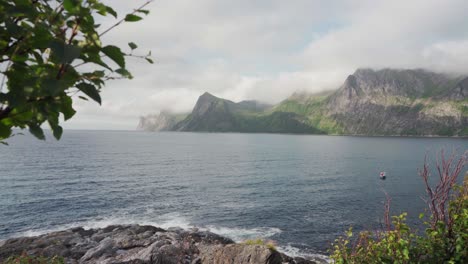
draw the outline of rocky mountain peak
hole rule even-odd
[[[226,104],[233,103],[227,100],[219,98],[207,92],[203,93],[198,99],[194,108],[192,112],[192,115],[199,116],[201,116],[210,111],[218,105],[225,103]]]
[[[215,96],[208,92],[205,92],[198,98],[202,99],[200,98],[209,99],[219,99],[219,98]]]
[[[342,87],[343,91],[343,95],[347,98],[346,99],[350,100],[355,97],[359,96],[359,91],[358,78],[354,75],[349,75],[345,81]]]
[[[448,90],[454,86],[454,78],[445,74],[432,72],[422,69],[392,69],[388,68],[376,70],[364,68],[357,70],[347,78],[338,93],[342,93],[349,99],[351,95],[358,94],[361,98],[366,97],[376,97],[389,96],[417,98],[435,96],[443,92]]]

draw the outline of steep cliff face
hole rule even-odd
[[[149,131],[152,132],[167,131],[171,131],[177,123],[187,116],[184,114],[173,114],[166,112],[161,112],[160,114],[150,115],[145,116],[141,117],[138,125],[137,130]]]
[[[466,100],[468,97],[468,77],[461,80],[461,81],[456,84],[454,88],[450,89],[449,90],[445,97],[446,98],[450,100],[461,101]]]
[[[344,128],[345,134],[383,135],[465,135],[468,124],[466,113],[466,86],[467,80],[459,77],[453,77],[421,70],[396,70],[388,69],[377,71],[366,69],[357,71],[349,76],[339,90],[328,98],[326,114]]]

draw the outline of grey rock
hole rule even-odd
[[[276,251],[271,250],[264,246],[258,245],[229,244],[229,245],[208,246],[204,246],[200,247],[201,263],[213,264],[220,263],[252,264],[260,263],[271,264],[279,264],[283,263],[283,259],[280,253]]]
[[[61,256],[69,263],[103,264],[114,263],[188,264],[249,263],[269,264],[284,263],[301,263],[308,264],[317,262],[296,258],[292,258],[261,245],[255,246],[235,243],[230,239],[209,232],[193,229],[188,231],[180,229],[166,230],[151,226],[129,225],[115,225],[104,228],[86,230],[82,228],[75,228],[34,237],[13,238],[0,242],[0,263],[10,256],[19,255],[25,252],[30,255],[44,256],[48,257]]]
[[[452,100],[458,101],[462,101],[468,98],[468,78],[464,78],[466,79],[461,80],[457,85],[446,94],[446,97]]]
[[[464,135],[466,127],[468,127],[468,117],[459,107],[468,107],[468,105],[462,106],[468,92],[468,78],[458,77],[421,70],[408,70],[386,69],[377,71],[369,69],[359,69],[354,74],[349,76],[339,90],[328,98],[326,115],[344,128],[346,134],[359,135],[441,135],[445,136]]]
[[[116,241],[111,238],[112,237],[107,237],[101,241],[97,246],[90,249],[86,252],[84,256],[82,256],[80,260],[84,262],[88,261],[93,258],[99,258],[104,254],[111,254],[118,250],[117,249],[114,245]],[[57,255],[61,256],[60,254]]]

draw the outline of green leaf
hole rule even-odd
[[[45,140],[45,136],[43,131],[41,127],[35,124],[30,124],[29,126],[29,130],[32,135],[33,135],[37,138],[41,140]]]
[[[48,118],[48,122],[53,132],[53,136],[58,140],[60,140],[61,137],[63,132],[63,128],[60,126],[59,125],[59,112],[54,108],[52,114],[51,112]]]
[[[77,10],[77,7],[79,7],[79,1],[77,0],[64,0],[63,2],[63,6],[65,10],[69,12],[73,12]]]
[[[63,133],[63,128],[61,126],[57,125],[57,126],[52,127],[53,132],[53,136],[58,140],[60,140],[61,137]]]
[[[154,64],[154,61],[153,60],[149,58],[145,58],[150,64]]]
[[[55,79],[45,79],[42,83],[42,88],[50,94],[50,95],[55,96],[59,93],[64,90],[63,86],[60,84],[64,83],[54,78]]]
[[[79,57],[80,57],[81,52],[81,48],[77,46],[73,45],[66,44],[62,42],[57,41],[53,41],[49,46],[54,54],[60,63],[70,63],[75,59]]]
[[[133,50],[134,50],[138,47],[137,46],[135,43],[131,42],[127,44],[129,45],[129,47]]]
[[[32,119],[34,115],[32,111],[22,111],[19,113],[15,114],[15,119],[20,121],[24,121],[24,122],[28,121]]]
[[[101,104],[101,98],[99,92],[94,85],[93,85],[86,83],[81,83],[76,86],[80,91],[81,91],[92,99],[100,104]]]
[[[424,213],[420,213],[419,215],[419,219],[422,219],[424,217]]]
[[[403,249],[403,254],[405,258],[405,259],[409,259],[409,250],[406,248]]]
[[[23,63],[27,61],[29,57],[29,56],[25,54],[21,55],[22,54],[15,54],[17,55],[12,55],[11,60],[13,62],[18,62]]]
[[[117,18],[117,12],[112,8],[108,6],[106,6],[106,11],[116,18]]]
[[[141,17],[133,14],[127,14],[125,18],[125,21],[130,22],[134,22],[138,21],[142,19]]]
[[[142,13],[146,15],[148,15],[150,11],[148,10],[142,9],[138,9],[140,10],[136,10],[136,12]]]
[[[101,66],[111,71],[112,71],[112,68],[107,65],[107,64],[103,62],[99,56],[96,55],[98,54],[88,54],[89,56],[85,58],[82,59],[87,62],[91,62]]]
[[[96,2],[92,5],[90,5],[91,8],[96,10],[98,14],[103,15],[101,16],[106,16],[108,12],[106,7],[107,6],[103,4],[98,2]]]
[[[72,45],[68,45],[68,44],[64,46],[64,55],[63,53],[62,61],[65,63],[70,63],[75,59],[79,57],[81,53],[81,48],[77,47],[79,46]]]
[[[101,49],[102,52],[116,63],[122,68],[125,68],[125,60],[124,55],[119,48],[115,46],[110,45]]]
[[[12,130],[11,132],[11,127],[7,126],[0,122],[0,141],[1,139],[5,139],[9,137],[10,137]]]
[[[123,68],[119,68],[121,69],[117,69],[115,72],[119,74],[124,77],[129,78],[127,79],[132,79],[133,77],[129,71]]]
[[[72,98],[68,97],[64,97],[62,100],[62,102],[60,108],[60,112],[64,115],[64,119],[65,121],[68,120],[75,115],[76,111],[73,109],[72,105],[73,103]]]

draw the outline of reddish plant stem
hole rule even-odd
[[[430,221],[432,228],[435,228],[437,223],[440,222],[447,226],[449,231],[450,231],[453,224],[453,221],[447,213],[447,207],[453,187],[456,183],[459,175],[462,171],[463,167],[468,163],[468,151],[462,154],[460,158],[456,161],[456,154],[454,151],[447,159],[445,155],[444,150],[442,150],[436,161],[436,171],[440,180],[435,187],[431,187],[429,180],[430,176],[430,172],[428,167],[427,154],[424,160],[424,168],[418,171],[420,176],[422,177],[427,195],[427,199],[424,200],[428,205],[432,217]]]

